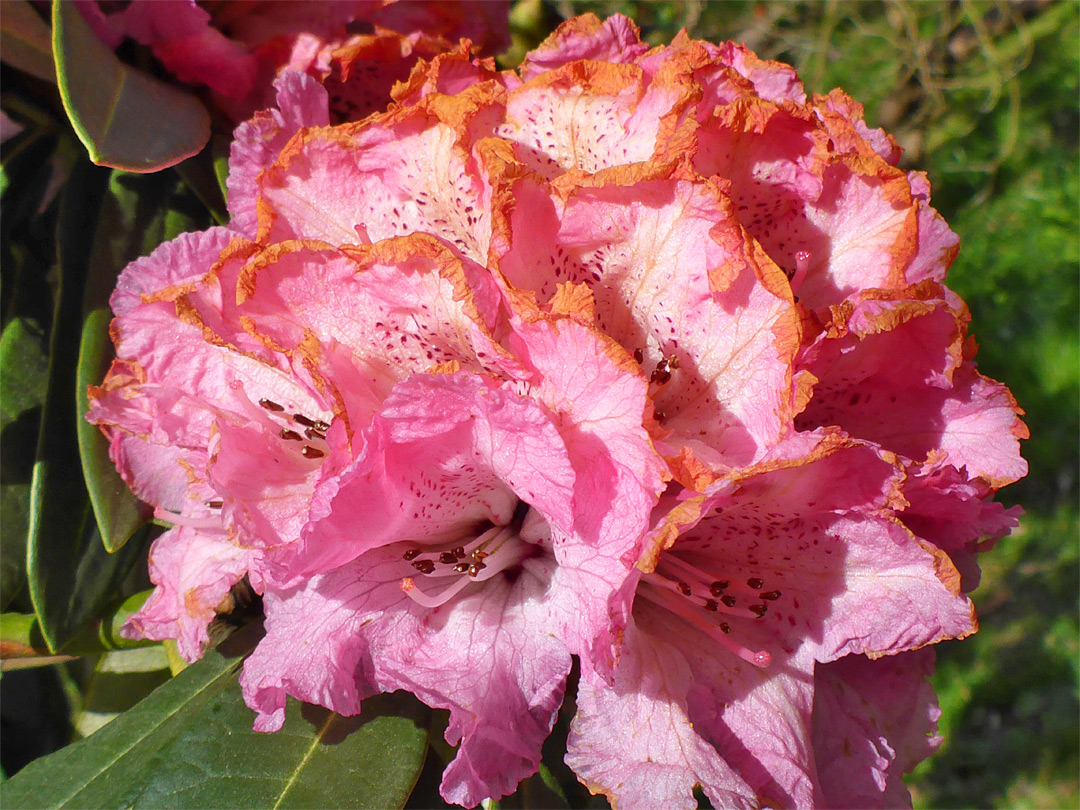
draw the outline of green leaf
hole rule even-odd
[[[23,586],[26,569],[26,549],[33,453],[47,381],[47,357],[43,349],[44,335],[35,322],[22,318],[13,318],[0,336],[0,457],[3,461],[0,476],[0,508],[2,512],[2,541],[0,545],[0,609],[5,609]]]
[[[210,138],[210,121],[208,111],[196,97],[125,65],[96,37],[74,3],[53,0],[53,46],[62,101],[74,129],[96,164],[142,173],[153,172],[173,165],[199,152]]]
[[[107,441],[99,429],[84,419],[89,406],[87,388],[101,383],[114,355],[109,329],[111,314],[108,308],[108,298],[122,269],[131,261],[150,252],[162,242],[173,238],[182,232],[197,229],[208,223],[204,213],[171,172],[147,176],[113,171],[101,205],[89,266],[89,275],[83,299],[84,314],[76,381],[78,412],[76,427],[83,473],[99,530],[108,551],[117,551],[149,519],[151,510],[132,494],[111,460]]]
[[[50,345],[48,393],[43,410],[31,487],[27,559],[27,576],[30,595],[46,642],[54,653],[70,640],[116,596],[120,582],[141,552],[141,543],[131,543],[113,556],[105,550],[95,523],[80,468],[76,432],[76,399],[74,393],[84,284],[95,213],[101,198],[103,178],[95,168],[84,163],[77,167],[66,189],[58,225],[59,286]]]
[[[158,645],[156,641],[141,639],[132,640],[119,636],[119,630],[133,614],[140,609],[152,591],[148,590],[129,597],[105,611],[101,619],[84,629],[64,646],[63,653],[76,656],[97,654],[110,651],[140,648]],[[0,658],[40,657],[50,655],[36,614],[5,613],[0,616]]]
[[[88,737],[147,697],[155,689],[169,680],[170,675],[168,659],[163,646],[159,643],[152,646],[139,649],[111,651],[101,655],[86,687],[82,705],[75,722],[75,733],[82,738]]]
[[[3,13],[0,17],[0,52],[3,62],[50,83],[56,83],[56,74],[53,62],[49,26],[25,0],[12,0],[3,4]]]
[[[88,423],[84,417],[89,407],[87,391],[89,385],[101,383],[113,355],[113,347],[108,332],[111,315],[107,309],[95,309],[85,317],[80,347],[76,379],[77,414],[76,431],[82,468],[98,530],[109,553],[118,551],[149,519],[151,510],[134,495],[116,469],[109,455],[109,443],[97,426]]]
[[[426,748],[426,710],[410,697],[396,694],[368,699],[360,716],[347,718],[290,700],[283,730],[273,734],[258,734],[250,730],[254,715],[243,703],[237,681],[241,658],[258,637],[247,627],[88,738],[29,765],[4,785],[4,808],[193,807],[283,808],[292,807],[402,807],[423,764]]]

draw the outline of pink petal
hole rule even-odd
[[[609,63],[624,64],[631,63],[648,50],[648,46],[640,41],[640,31],[630,18],[618,14],[613,15],[602,22],[592,14],[585,14],[566,21],[542,43],[528,54],[520,69],[523,80],[529,80],[544,72],[557,69],[563,65],[583,59]]]
[[[538,767],[541,744],[555,721],[571,659],[561,644],[544,630],[546,567],[525,568],[512,583],[501,576],[473,586],[476,590],[436,609],[421,608],[403,594],[399,585],[401,546],[375,551],[278,598],[266,598],[268,636],[246,663],[241,681],[247,703],[261,713],[255,729],[267,731],[281,727],[286,693],[345,714],[358,713],[362,696],[405,687],[430,706],[451,710],[446,741],[460,745],[457,756],[444,773],[441,793],[447,801],[473,807],[485,798],[505,795]],[[311,639],[311,643],[297,644],[298,638]]]
[[[214,617],[216,608],[246,573],[249,553],[230,542],[223,530],[176,527],[156,539],[150,551],[150,577],[157,587],[145,604],[124,626],[122,634],[129,638],[176,639],[180,653],[190,663],[202,657],[202,645],[208,641],[207,625]]]
[[[648,407],[646,382],[630,356],[602,335],[571,318],[530,320],[516,323],[510,344],[525,366],[539,375],[532,383],[532,395],[554,413],[575,472],[573,525],[571,531],[554,524],[552,531],[555,554],[560,566],[554,577],[560,588],[576,598],[555,601],[557,633],[572,651],[581,654],[585,665],[609,668],[615,634],[624,626],[629,606],[621,589],[641,551],[640,543],[649,528],[652,510],[667,477],[666,465],[656,452],[642,422]]]
[[[692,789],[699,784],[716,807],[750,808],[759,806],[754,792],[696,730],[686,701],[693,684],[690,668],[680,651],[658,638],[644,634],[632,624],[626,629],[620,662],[612,685],[583,675],[576,696],[577,711],[567,745],[566,761],[591,792],[605,794],[614,806],[626,809],[663,807],[691,809],[699,806]]]
[[[911,798],[901,777],[935,750],[943,739],[936,734],[940,709],[928,678],[933,672],[934,651],[919,650],[872,661],[862,656],[848,656],[817,668],[815,673],[814,724],[814,745],[826,806],[840,808],[882,808],[911,807]]]
[[[307,131],[262,177],[259,184],[265,211],[260,214],[260,235],[273,242],[288,239],[319,239],[333,245],[358,244],[418,232],[434,234],[474,261],[485,262],[487,252],[489,207],[484,203],[482,181],[470,169],[470,157],[462,148],[453,129],[445,124],[431,124],[422,110],[408,107],[392,118],[344,131]],[[362,226],[363,236],[358,236],[357,226]]]
[[[298,72],[288,72],[275,82],[278,110],[265,110],[236,129],[230,151],[228,186],[228,204],[232,228],[244,236],[254,237],[257,227],[256,203],[259,175],[274,162],[288,141],[302,128],[324,126],[329,122],[326,91],[314,80]]]
[[[362,455],[317,498],[326,517],[313,525],[304,538],[306,571],[324,571],[342,564],[369,549],[397,541],[451,536],[486,520],[500,526],[510,522],[519,498],[541,512],[549,523],[569,529],[574,520],[570,511],[574,474],[562,439],[547,413],[534,402],[498,386],[494,381],[464,372],[445,375],[417,375],[396,385],[365,435]]]
[[[678,439],[691,437],[732,460],[750,460],[784,431],[789,417],[788,361],[795,336],[794,311],[776,288],[784,282],[777,268],[753,248],[726,201],[712,187],[680,181],[660,181],[623,184],[613,176],[603,187],[575,189],[560,217],[557,204],[525,209],[520,205],[512,215],[511,252],[500,258],[500,267],[514,285],[535,290],[543,303],[554,295],[556,283],[564,280],[587,284],[595,296],[598,327],[628,350],[642,350],[644,370],[650,374],[664,358],[677,357],[678,369],[654,395],[656,407],[668,417],[663,423]],[[561,222],[553,244],[544,223],[553,216]],[[540,201],[536,191],[528,199]]]

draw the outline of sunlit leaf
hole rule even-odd
[[[75,3],[53,0],[53,46],[61,96],[72,125],[95,163],[134,172],[153,172],[176,164],[200,151],[210,138],[210,119],[206,108],[192,95],[123,64],[96,36],[82,17]]]
[[[290,702],[284,729],[271,735],[251,732],[253,713],[243,704],[237,681],[242,655],[251,649],[255,638],[250,627],[232,637],[90,737],[29,765],[4,786],[5,808],[192,807],[284,808],[289,807],[402,807],[423,764],[426,747],[426,710],[410,697],[396,694],[367,699],[362,715],[347,719],[317,708]]]
[[[47,82],[56,83],[56,76],[52,56],[49,26],[34,10],[27,0],[9,0],[3,3],[3,12],[0,16],[0,59],[10,65]]]
[[[156,645],[139,649],[110,651],[100,657],[88,682],[80,711],[75,721],[75,729],[77,736],[85,738],[97,731],[148,696],[155,689],[170,678],[167,656],[161,644]]]

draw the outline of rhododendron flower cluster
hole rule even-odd
[[[467,807],[507,793],[534,771],[562,700],[573,655],[581,664],[567,762],[586,785],[624,807],[696,807],[695,785],[717,806],[891,806],[909,801],[901,776],[937,746],[932,643],[973,633],[976,556],[1015,524],[1016,515],[991,501],[995,490],[1025,474],[1017,442],[1027,434],[1008,390],[976,372],[964,304],[943,283],[958,240],[930,205],[927,178],[895,168],[900,149],[842,92],[807,98],[793,70],[729,43],[720,47],[683,36],[651,50],[626,18],[569,20],[514,71],[498,72],[463,48],[418,65],[386,113],[331,126],[326,88],[300,72],[278,80],[276,107],[237,129],[229,174],[231,225],[181,237],[126,268],[112,299],[117,358],[90,408],[126,481],[174,527],[156,541],[150,559],[156,590],[127,631],[153,639],[175,638],[189,661],[199,656],[217,606],[241,579],[263,596],[267,634],[243,668],[243,693],[261,731],[280,728],[287,695],[354,715],[366,696],[402,688],[451,714],[445,737],[460,748],[443,775],[442,796]]]
[[[464,36],[485,53],[497,54],[508,46],[508,0],[451,0],[444,2],[415,2],[411,0],[336,0],[329,2],[298,0],[217,3],[192,0],[132,0],[128,2],[77,0],[82,14],[103,42],[115,49],[126,37],[151,47],[155,55],[178,80],[211,89],[216,105],[238,122],[273,103],[272,80],[285,71],[300,70],[328,84],[332,113],[341,120],[353,120],[386,107],[393,83],[406,78],[417,61],[449,50]]]

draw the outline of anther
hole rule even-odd
[[[284,406],[265,398],[259,400],[259,405],[267,410],[275,412],[281,412],[285,410]]]
[[[758,593],[760,599],[772,601],[778,600],[782,595],[779,590],[773,590],[771,591]]]
[[[676,583],[676,584],[680,592],[683,596],[690,596],[692,592],[690,586],[684,582],[680,581]]]
[[[453,570],[458,573],[467,573],[472,564],[463,562],[454,565]]]
[[[714,612],[718,612],[718,604],[716,600],[711,599],[707,599],[704,603],[704,607],[707,611]]]
[[[304,434],[308,439],[313,440],[325,440],[326,438],[325,434],[318,431],[314,428],[309,427],[305,429]]]
[[[644,362],[644,351],[640,348],[638,348],[633,351],[633,357],[635,361],[640,365]]]
[[[465,548],[460,546],[453,549],[453,553],[457,559],[465,559]]]
[[[316,423],[315,421],[307,417],[302,414],[297,413],[292,416],[294,421],[306,427],[314,427]]]
[[[725,622],[719,623],[719,627],[724,634],[729,634],[731,629],[729,624]]]
[[[469,565],[467,570],[468,576],[475,578],[479,573],[481,569],[487,566],[482,563],[476,564],[475,563]]]
[[[424,574],[432,574],[435,570],[435,563],[430,560],[425,559],[413,561],[412,565],[416,570]]]
[[[223,507],[223,500],[214,500],[213,501],[209,501],[205,504],[208,508],[215,509],[219,509]]]
[[[724,580],[714,581],[709,587],[710,591],[713,596],[719,597],[729,586],[731,582]]]
[[[282,428],[279,433],[280,438],[291,441],[302,441],[302,437],[298,433],[286,428]]]
[[[763,604],[758,604],[756,605],[750,605],[748,609],[752,612],[759,618],[763,617],[767,611],[767,605]]]
[[[458,559],[456,555],[452,552],[442,552],[439,557],[439,562],[445,565],[451,565],[456,563]]]
[[[422,553],[422,549],[417,548],[406,550],[402,556],[404,560],[410,561],[414,559]]]
[[[657,422],[663,422],[666,418],[666,414],[664,411],[656,410],[654,413],[654,417]]]
[[[312,426],[315,430],[321,433],[325,434],[328,429],[329,429],[330,425],[322,420],[316,420]]]
[[[307,445],[306,445],[301,449],[301,454],[306,458],[319,458],[325,455],[323,451],[317,449]]]
[[[723,595],[720,600],[726,607],[733,608],[736,604],[736,597],[729,595]]]
[[[471,555],[474,560],[481,561],[486,558],[490,554],[488,552],[480,550],[474,550]]]
[[[751,588],[756,590],[761,588],[764,584],[763,579],[752,577],[746,580],[746,584]]]

